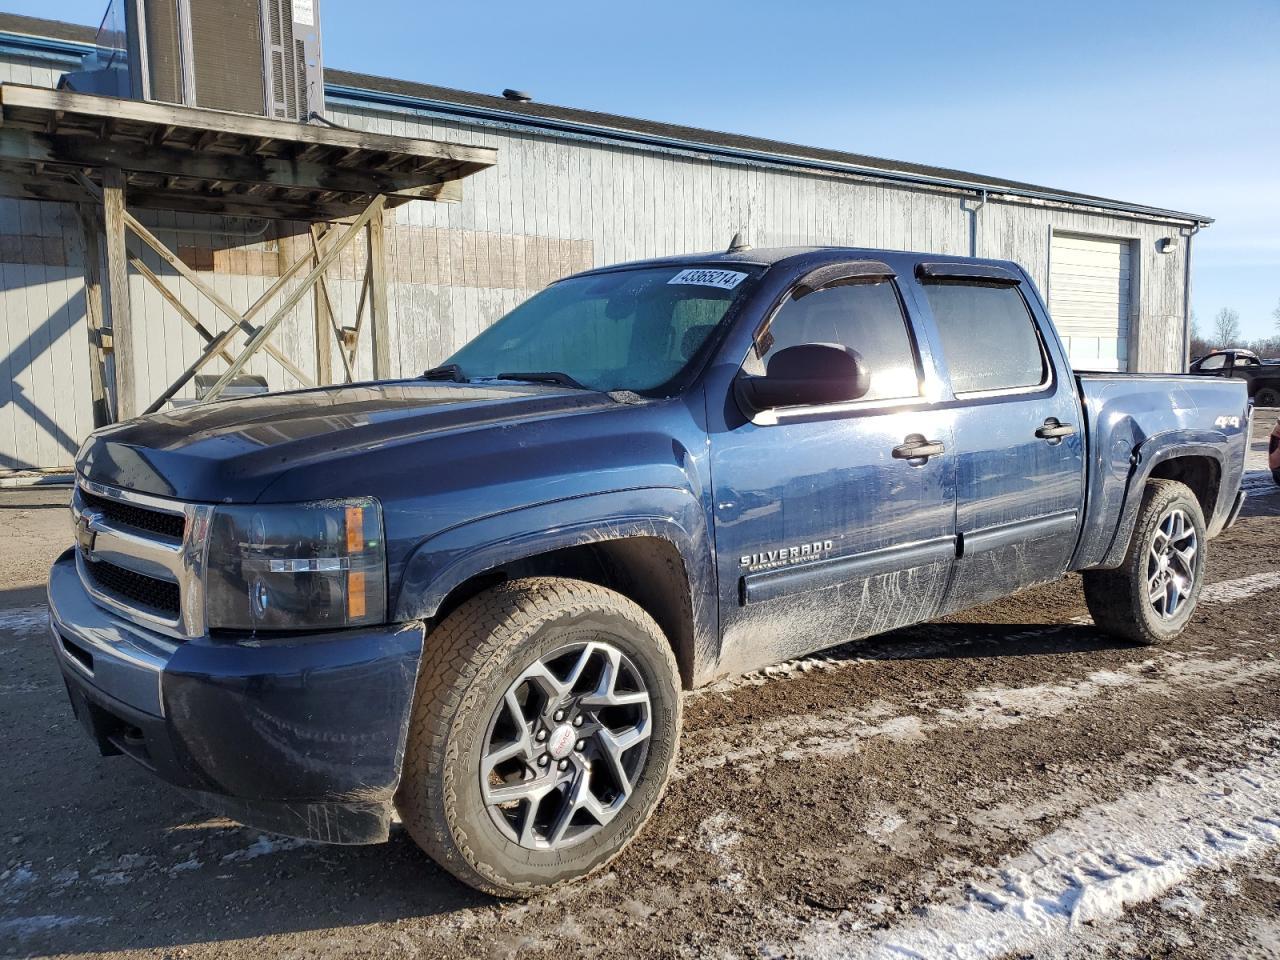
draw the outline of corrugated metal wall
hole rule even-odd
[[[395,210],[388,240],[394,371],[410,375],[440,361],[500,315],[556,277],[587,267],[658,255],[723,248],[739,229],[757,246],[788,244],[848,244],[1007,258],[1021,262],[1047,289],[1051,230],[1133,240],[1137,273],[1130,348],[1135,370],[1174,370],[1181,365],[1183,253],[1155,254],[1155,240],[1177,234],[1175,226],[992,198],[979,209],[977,199],[945,191],[710,159],[491,126],[432,119],[400,109],[380,111],[330,102],[329,117],[337,123],[393,134],[497,147],[499,165],[467,180],[462,204],[411,203]],[[61,205],[0,200],[0,350],[0,468],[66,465],[91,426],[81,258],[74,211]],[[148,214],[141,217],[236,306],[248,306],[308,242],[288,225],[223,220],[179,214]],[[144,407],[195,358],[203,342],[140,277],[130,278],[137,340],[147,351],[135,360],[139,408]],[[314,325],[307,299],[273,338],[303,369],[315,369]],[[338,321],[352,323],[360,285],[362,248],[342,258],[330,275]],[[150,253],[144,258],[213,331],[226,328],[226,320]],[[0,60],[0,80],[53,85],[61,71],[30,61]],[[277,389],[298,385],[265,355],[250,365]],[[367,337],[357,366],[360,376],[372,375]]]

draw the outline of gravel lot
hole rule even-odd
[[[1122,645],[1093,631],[1075,578],[940,622],[897,632],[689,696],[679,776],[646,832],[607,873],[547,900],[508,905],[474,894],[428,861],[401,832],[379,847],[337,848],[267,837],[203,813],[123,758],[100,759],[73,719],[45,641],[43,571],[69,538],[64,492],[0,493],[0,723],[12,732],[0,777],[0,954],[23,956],[236,957],[646,957],[651,956],[1280,957],[1280,561],[1280,491],[1265,471],[1265,437],[1276,411],[1256,416],[1247,512],[1231,532],[1212,544],[1207,591],[1190,629],[1172,646],[1155,649]]]

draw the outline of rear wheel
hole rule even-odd
[[[1258,390],[1254,397],[1255,406],[1269,408],[1280,407],[1280,392],[1273,388],[1263,388]]]
[[[428,635],[397,802],[407,830],[425,851],[464,882],[498,896],[527,896],[600,869],[634,838],[656,806],[674,764],[681,717],[679,673],[670,646],[653,619],[629,599],[598,585],[564,579],[540,578],[503,583],[464,603]]]
[[[1204,518],[1199,502],[1188,486],[1173,480],[1153,480],[1148,482],[1125,559],[1117,569],[1084,571],[1083,577],[1085,598],[1095,624],[1108,633],[1147,645],[1171,639],[1182,632],[1194,611],[1202,585],[1206,542]]]

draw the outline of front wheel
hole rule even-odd
[[[653,620],[632,601],[606,588],[573,579],[539,578],[502,583],[462,604],[427,637],[397,803],[405,825],[416,842],[441,865],[472,887],[500,896],[528,896],[595,871],[614,858],[638,833],[658,803],[674,764],[681,720],[680,675],[669,643]]]
[[[1084,597],[1095,624],[1105,632],[1149,646],[1178,636],[1190,620],[1202,587],[1206,542],[1205,525],[1200,504],[1190,489],[1181,482],[1160,479],[1148,481],[1124,562],[1115,570],[1092,570],[1083,572]]]

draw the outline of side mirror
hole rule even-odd
[[[812,343],[782,349],[769,359],[765,376],[739,375],[735,381],[735,395],[745,411],[752,413],[780,407],[828,404],[860,399],[869,391],[870,373],[857,352],[845,346],[827,343]]]

